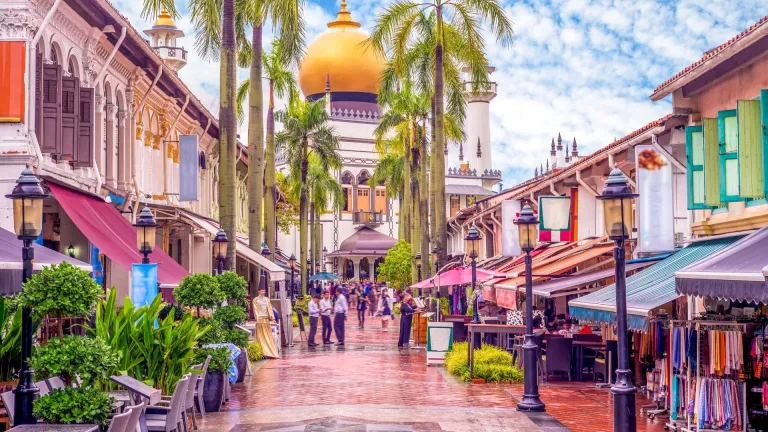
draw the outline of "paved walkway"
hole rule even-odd
[[[516,404],[522,393],[522,385],[468,385],[448,376],[442,368],[426,367],[422,350],[397,350],[397,327],[387,333],[381,332],[378,319],[372,320],[365,330],[357,329],[355,318],[349,317],[345,347],[321,346],[309,348],[303,342],[285,351],[282,359],[257,363],[258,370],[243,383],[233,386],[231,399],[222,412],[208,415],[200,424],[202,432],[311,431],[489,431],[497,432],[538,431],[554,432],[567,430],[597,432],[612,430],[611,405],[608,390],[598,390],[589,384],[569,385],[548,385],[541,388],[542,399],[548,406],[548,414],[528,416],[515,410]],[[664,430],[661,426],[645,428],[645,419],[640,419],[638,432],[655,432]]]

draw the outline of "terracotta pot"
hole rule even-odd
[[[207,371],[206,378],[204,384],[204,389],[203,402],[205,406],[205,410],[208,412],[219,412],[223,401],[225,381],[224,380],[228,378],[223,372],[217,371]]]
[[[245,349],[241,349],[241,354],[236,359],[235,364],[238,374],[237,378],[236,383],[241,383],[244,381],[247,369],[248,358],[247,357],[247,353]]]

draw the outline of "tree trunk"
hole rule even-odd
[[[398,201],[399,207],[398,205],[399,212],[400,218],[399,216],[398,231],[398,239],[405,239],[405,199],[404,192],[405,186],[401,184],[400,190],[398,196]]]
[[[301,295],[304,296],[307,292],[307,266],[306,262],[307,258],[308,234],[308,198],[306,181],[307,177],[308,162],[307,157],[307,144],[306,139],[303,144],[304,148],[304,156],[302,160],[301,173],[302,184],[300,194],[300,237],[299,241],[300,251],[300,257],[299,261],[301,270]]]
[[[436,234],[437,226],[436,215],[435,211],[436,207],[435,196],[435,184],[434,182],[436,177],[435,173],[436,171],[434,163],[435,163],[435,159],[433,155],[430,159],[429,182],[429,204],[430,226],[430,237],[431,247],[436,247],[437,232]],[[430,131],[431,129],[430,149],[434,149],[436,145],[435,118],[435,99],[433,95],[431,103],[431,124]],[[430,268],[434,268],[434,263],[430,261]],[[431,256],[431,248],[430,250],[430,258]]]
[[[308,269],[311,273],[314,267],[316,254],[315,248],[316,242],[315,215],[316,217],[315,206],[314,201],[310,201],[309,210],[309,221],[308,225],[309,237],[309,257],[312,262],[312,267]]]
[[[447,235],[446,228],[445,179],[445,157],[444,153],[445,143],[444,118],[444,84],[443,63],[442,30],[443,24],[442,19],[442,9],[438,6],[437,13],[438,45],[436,45],[435,72],[435,142],[432,151],[435,166],[434,193],[435,197],[436,241],[436,246],[439,250],[440,262],[446,262],[447,250],[446,239]]]
[[[316,208],[315,210],[314,221],[315,219],[314,230],[315,230],[314,235],[315,240],[312,246],[315,265],[320,262],[321,271],[325,271],[325,263],[323,262],[322,251],[323,246],[322,229],[322,225],[320,221],[320,214],[318,214]]]
[[[256,251],[261,251],[262,235],[262,212],[264,173],[263,120],[262,56],[262,26],[253,26],[252,41],[253,53],[250,72],[248,131],[248,159],[249,163],[248,170],[248,222],[249,244],[250,248]]]
[[[264,197],[265,231],[266,243],[272,253],[269,258],[273,261],[275,256],[277,240],[276,213],[276,198],[277,194],[276,189],[275,135],[274,118],[274,91],[273,84],[270,80],[269,87],[269,105],[267,114],[266,133],[265,166],[264,180],[266,192]]]
[[[410,140],[406,138],[404,159],[403,180],[404,188],[403,201],[403,205],[400,210],[400,222],[403,226],[403,231],[404,237],[400,238],[411,244],[411,233],[412,189],[410,185],[412,173],[411,170]]]
[[[236,94],[235,25],[234,18],[235,0],[224,0],[222,10],[222,41],[220,71],[220,100],[219,123],[220,134],[219,143],[220,164],[219,189],[219,216],[222,227],[226,233],[228,238],[227,256],[224,265],[225,270],[229,270],[235,267],[236,247],[236,209],[235,205],[237,194],[237,150],[236,131],[237,125],[235,108],[236,104]]]
[[[411,126],[411,177],[410,181],[412,194],[411,212],[412,216],[411,222],[411,237],[412,253],[414,257],[418,252],[423,254],[421,238],[424,233],[421,230],[421,221],[424,217],[422,216],[420,182],[419,176],[420,172],[420,156],[418,137],[418,128],[415,122]],[[418,277],[417,268],[414,261],[412,267],[412,281],[418,281]]]
[[[420,200],[420,230],[421,236],[420,240],[423,265],[422,266],[422,276],[425,278],[431,276],[430,255],[429,221],[428,212],[429,192],[427,174],[427,165],[425,159],[427,152],[426,131],[425,127],[422,126],[420,143],[420,159],[419,164],[420,174],[419,178]],[[426,122],[422,124],[426,127]]]

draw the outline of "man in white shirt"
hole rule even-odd
[[[323,298],[320,302],[320,309],[322,324],[322,332],[323,344],[332,344],[331,337],[332,331],[332,327],[331,316],[333,309],[333,303],[330,298],[330,294],[328,290],[323,291]]]
[[[318,301],[320,296],[318,294],[314,294],[311,300],[308,305],[308,311],[310,323],[310,330],[308,338],[308,346],[313,347],[319,345],[315,341],[315,337],[317,330],[320,313],[320,309],[318,305]]]
[[[344,346],[345,330],[345,323],[348,310],[348,303],[346,298],[343,294],[341,288],[338,288],[336,292],[337,296],[334,306],[334,311],[335,315],[334,320],[334,329],[337,339],[337,346]]]

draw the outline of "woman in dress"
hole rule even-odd
[[[406,292],[401,303],[401,316],[399,337],[398,344],[398,348],[408,348],[412,322],[412,315],[417,310],[412,307],[412,296]]]
[[[256,340],[261,344],[265,358],[279,358],[278,350],[275,345],[271,330],[271,323],[275,321],[273,308],[269,299],[265,295],[265,288],[260,288],[258,292],[260,294],[252,302],[253,309],[256,322],[255,335]]]

